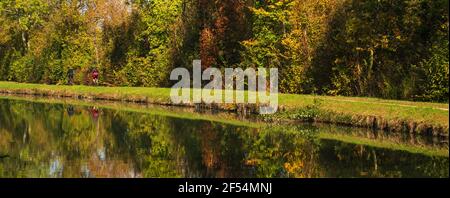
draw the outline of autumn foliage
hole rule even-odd
[[[168,79],[171,69],[177,67],[191,68],[193,59],[201,59],[203,67],[242,67],[279,67],[280,92],[291,93],[380,97],[385,98],[432,101],[448,101],[449,62],[448,57],[448,0],[403,0],[399,1],[381,0],[179,0],[90,0],[68,1],[44,0],[1,0],[0,7],[0,80],[54,84],[64,84],[68,82],[66,72],[72,68],[76,70],[75,84],[90,84],[88,72],[97,67],[101,72],[100,83],[107,86],[169,86],[173,83]]]

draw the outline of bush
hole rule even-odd
[[[159,64],[157,62],[151,61],[151,57],[133,57],[128,59],[127,63],[119,73],[118,71],[117,78],[123,81],[123,86],[137,86],[156,87],[160,86],[166,80],[168,74],[167,65]]]
[[[34,78],[35,78],[33,70],[34,64],[34,58],[28,55],[27,56],[23,56],[19,58],[12,62],[9,74],[9,78],[7,79],[19,82],[29,82]]]

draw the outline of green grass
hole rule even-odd
[[[449,119],[448,104],[444,103],[434,103],[416,102],[392,100],[386,100],[374,98],[331,96],[318,96],[304,95],[282,94],[279,98],[281,105],[285,105],[289,109],[294,109],[313,104],[313,99],[318,99],[321,103],[320,108],[330,111],[349,115],[374,116],[379,116],[389,120],[390,119],[398,119],[419,122],[423,122],[435,125],[449,126]]]
[[[170,101],[170,88],[155,88],[133,87],[97,87],[93,86],[73,85],[75,86],[57,85],[34,84],[22,83],[8,82],[0,81],[0,89],[7,90],[37,90],[41,92],[49,91],[47,92],[58,91],[67,93],[78,94],[82,94],[95,95],[99,96],[106,95],[116,96],[124,98],[127,97],[135,97],[137,96],[142,97],[146,97],[162,101]]]
[[[313,104],[315,99],[321,102],[320,109],[328,112],[332,112],[337,115],[341,115],[378,116],[388,120],[399,120],[410,121],[420,123],[425,123],[446,128],[448,133],[449,120],[448,103],[442,103],[414,102],[409,101],[387,100],[374,98],[356,97],[300,95],[288,94],[279,94],[279,104],[289,111],[304,108]],[[143,100],[158,104],[170,103],[170,88],[154,88],[132,87],[104,87],[82,86],[78,85],[74,86],[34,84],[7,82],[0,81],[0,91],[11,91],[15,92],[20,91],[26,92],[51,93],[63,93],[67,95],[83,95],[92,97],[111,98],[118,100]]]

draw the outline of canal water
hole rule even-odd
[[[435,138],[427,138],[404,134],[396,134],[328,125],[294,124],[273,125],[266,122],[251,122],[232,114],[222,114],[200,113],[170,108],[142,106],[127,106],[82,102],[55,101],[0,97],[0,177],[14,178],[19,177],[66,177],[73,178],[96,177],[104,178],[119,177],[177,178],[181,177],[204,178],[247,178],[300,177],[312,178],[357,177],[449,177],[448,141]]]

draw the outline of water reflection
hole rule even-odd
[[[343,131],[354,136],[366,136],[359,132],[328,126],[318,128],[310,125],[280,126],[253,128],[202,120],[191,120],[135,112],[104,109],[95,106],[87,107],[58,104],[46,104],[4,99],[0,99],[0,177],[448,177],[449,158],[429,154],[417,154],[406,151],[400,151],[320,138],[318,134],[325,132],[332,134]],[[413,141],[409,138],[374,133],[376,138],[407,142]],[[432,142],[427,146],[437,146]],[[414,141],[423,141],[414,137]]]

